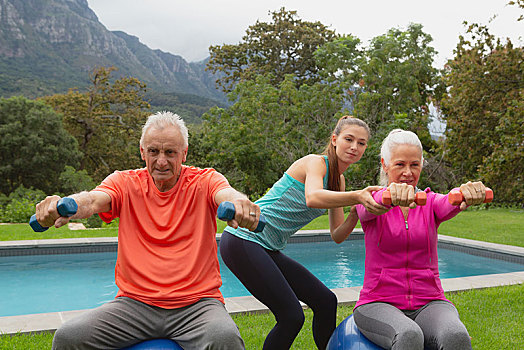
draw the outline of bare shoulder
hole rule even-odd
[[[321,155],[313,154],[309,154],[297,160],[291,165],[289,169],[300,167],[305,168],[311,166],[315,166],[315,167],[321,164],[325,164],[325,161],[323,156]]]
[[[318,166],[325,165],[326,163],[325,158],[323,155],[311,154],[304,157],[308,163],[308,165],[312,165],[316,167]]]
[[[288,174],[300,182],[304,182],[307,173],[313,172],[325,173],[326,170],[324,157],[321,155],[313,154],[309,154],[297,160],[291,165],[287,171]]]

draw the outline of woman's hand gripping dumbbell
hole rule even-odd
[[[426,204],[427,198],[427,196],[425,192],[421,191],[415,193],[415,201],[414,199],[415,204],[420,205],[422,206]],[[391,193],[387,188],[382,194],[382,201],[384,205],[390,205],[392,204]]]

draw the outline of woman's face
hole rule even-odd
[[[422,154],[420,148],[414,145],[408,144],[402,144],[394,147],[391,151],[391,158],[388,165],[385,164],[384,159],[381,160],[384,171],[388,174],[388,185],[392,183],[405,183],[414,187],[417,186],[422,169]]]
[[[360,160],[367,146],[369,136],[367,130],[361,126],[353,125],[345,125],[342,129],[339,135],[332,134],[332,143],[335,147],[337,156],[340,162],[348,165],[356,162]]]

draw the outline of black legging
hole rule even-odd
[[[337,298],[324,284],[305,268],[279,251],[265,250],[260,244],[241,239],[224,231],[220,241],[220,253],[223,260],[229,268],[250,292],[256,298],[267,306],[273,313],[277,322],[266,338],[263,349],[289,349],[304,323],[304,314],[299,299],[313,309],[313,335],[316,345],[320,349],[325,349],[330,337],[336,326]]]

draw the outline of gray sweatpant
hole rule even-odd
[[[359,329],[367,338],[385,349],[402,350],[434,349],[445,350],[472,350],[470,337],[465,327],[459,318],[459,314],[454,305],[448,302],[439,300],[431,302],[416,310],[401,310],[389,304],[377,302],[361,305],[354,310],[354,320]]]
[[[182,308],[174,309],[166,309],[153,306],[125,297],[119,297],[103,305],[65,323],[55,332],[52,349],[105,349],[119,349],[153,338],[168,338],[174,340],[185,350],[196,349],[218,349],[222,350],[237,349],[244,349],[244,344],[237,327],[220,301],[212,298],[202,299],[196,303]]]

